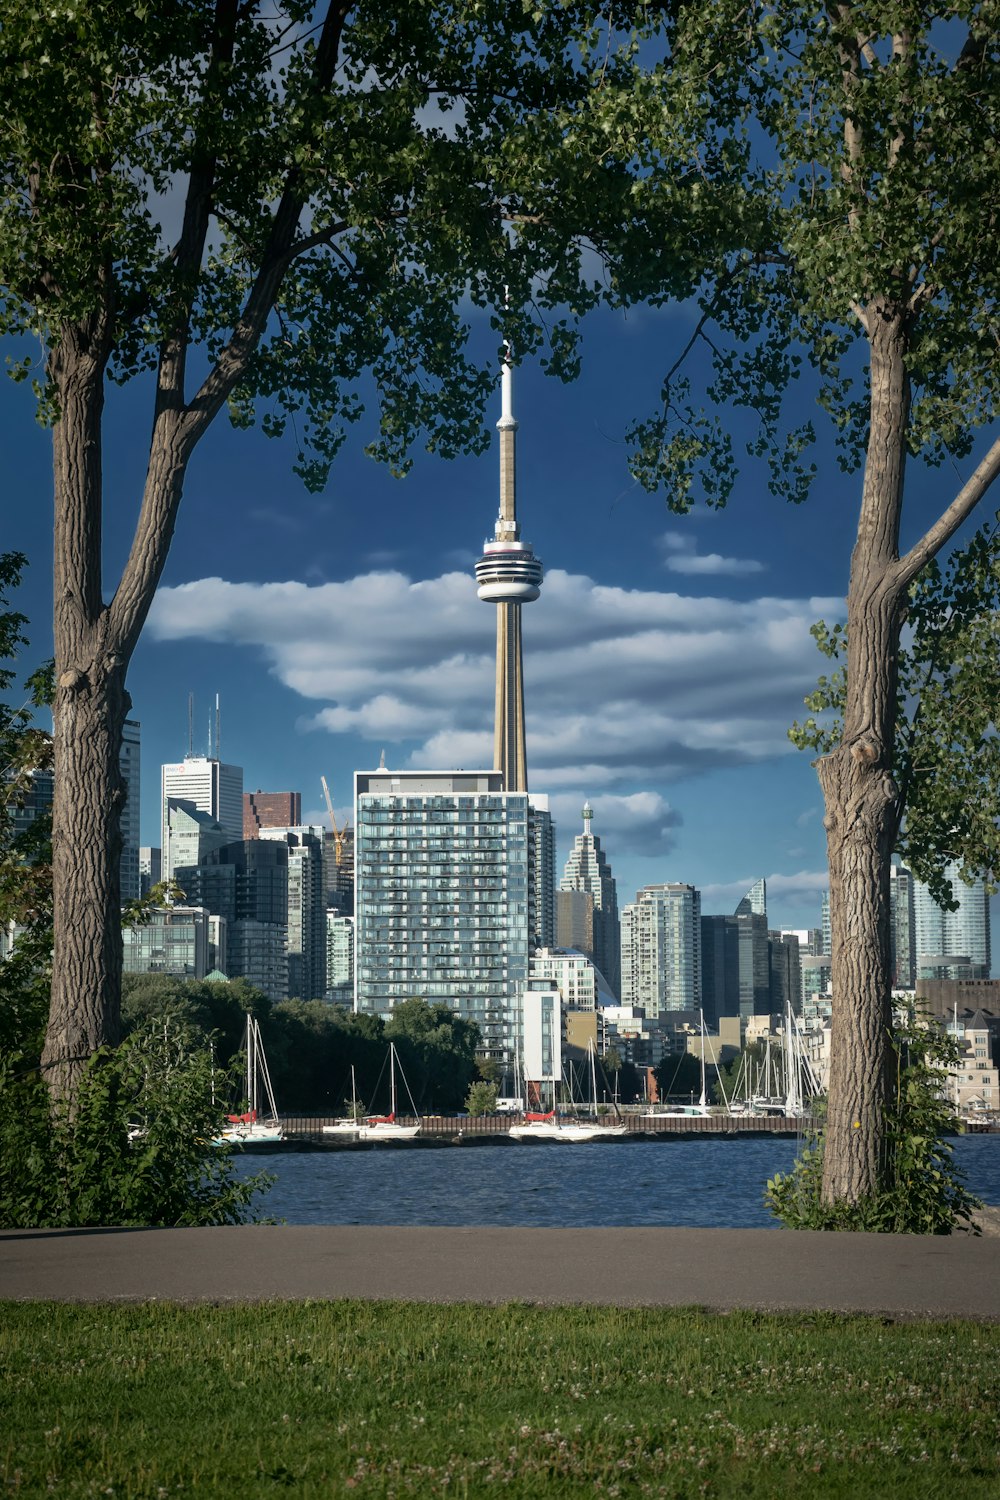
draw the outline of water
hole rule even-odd
[[[794,1138],[695,1138],[518,1146],[508,1143],[430,1149],[382,1148],[357,1151],[288,1153],[240,1158],[238,1169],[243,1176],[264,1168],[278,1179],[256,1206],[266,1214],[295,1225],[373,1225],[591,1227],[615,1226],[778,1227],[762,1202],[767,1179],[791,1166],[798,1147]],[[964,1136],[954,1140],[956,1161],[966,1174],[968,1188],[989,1203],[1000,1204],[1000,1136]]]

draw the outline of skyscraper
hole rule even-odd
[[[383,768],[355,775],[355,886],[356,908],[355,1007],[360,1012],[387,1014],[396,1003],[414,997],[449,1005],[479,1026],[487,1055],[511,1059],[518,1033],[520,997],[527,979],[530,947],[529,899],[532,865],[529,850],[529,800],[526,793],[505,793],[499,771],[458,772],[398,771]]]
[[[163,879],[171,878],[175,869],[170,849],[169,812],[171,803],[183,804],[208,814],[224,828],[233,842],[243,839],[243,772],[241,767],[228,764],[211,757],[188,755],[182,762],[162,765],[162,822],[161,843]]]
[[[286,950],[288,957],[288,992],[291,997],[305,1000],[322,999],[326,991],[326,962],[327,940],[324,865],[324,832],[321,826],[310,825],[284,828],[263,826],[259,830],[259,840],[280,842],[286,845],[288,852],[288,888]]]
[[[958,906],[956,911],[947,911],[935,902],[926,884],[916,879],[913,884],[914,922],[917,977],[958,979],[990,977],[991,944],[989,901],[982,878],[967,884],[959,880],[959,866],[953,861],[945,868]]]
[[[622,913],[622,1000],[624,1004],[643,1007],[648,1018],[655,1018],[671,1011],[697,1009],[702,1002],[700,892],[689,884],[667,883],[645,887],[638,892],[635,902],[625,906]]]
[[[479,599],[496,604],[497,628],[494,765],[502,773],[505,792],[526,792],[528,786],[525,739],[521,631],[521,605],[539,598],[543,570],[529,543],[521,541],[516,512],[515,437],[518,425],[512,414],[512,367],[508,356],[502,366],[502,414],[497,426],[500,433],[500,506],[493,539],[487,541],[476,569]]]
[[[911,872],[903,865],[892,865],[890,869],[890,934],[892,983],[894,987],[908,990],[914,988],[916,978],[914,904],[914,882]]]
[[[593,935],[592,950],[583,949],[599,969],[615,997],[621,996],[621,934],[615,881],[599,837],[592,833],[593,810],[588,801],[583,808],[583,832],[577,835],[567,860],[560,886],[561,891],[587,892],[593,899]]]
[[[753,884],[739,902],[735,910],[737,916],[752,914],[766,917],[767,913],[766,896],[766,879],[762,876]]]

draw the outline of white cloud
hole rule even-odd
[[[529,767],[537,791],[639,795],[652,783],[790,753],[785,731],[815,680],[818,660],[808,627],[819,617],[838,617],[841,600],[760,598],[747,601],[605,586],[583,575],[551,570],[540,599],[524,613]],[[399,764],[472,767],[492,763],[494,611],[478,601],[469,573],[456,571],[416,581],[388,568],[334,583],[233,584],[214,577],[159,591],[149,620],[150,636],[160,640],[199,639],[257,650],[280,680],[304,699],[300,729],[360,736]],[[652,828],[661,810],[639,807],[635,817]]]
[[[764,571],[764,564],[757,560],[727,557],[717,553],[698,554],[697,541],[693,536],[667,533],[660,540],[666,554],[665,565],[668,571],[689,575],[723,575],[734,576],[755,574]]]
[[[816,897],[818,910],[819,895],[829,887],[829,873],[825,868],[819,871],[800,871],[791,875],[775,874],[765,875],[769,907],[773,900],[780,900],[787,904],[797,898]],[[707,884],[701,887],[702,911],[708,913],[713,905],[718,905],[721,910],[731,910],[761,876],[757,873],[738,880],[715,884]]]

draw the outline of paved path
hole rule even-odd
[[[861,1312],[900,1317],[961,1318],[1000,1321],[1000,1238],[884,1236],[762,1230],[638,1228],[554,1229],[238,1226],[203,1229],[0,1231],[0,1299],[88,1302],[168,1300],[178,1303],[357,1298],[449,1302],[635,1305]]]

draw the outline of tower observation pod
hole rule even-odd
[[[479,598],[497,606],[497,626],[495,738],[495,765],[503,774],[505,791],[527,791],[520,610],[522,605],[538,598],[544,569],[528,543],[522,541],[516,516],[515,437],[518,425],[512,413],[512,369],[508,353],[502,368],[502,413],[497,425],[500,435],[500,507],[493,540],[487,540],[475,570]]]

